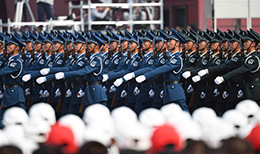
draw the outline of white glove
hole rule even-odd
[[[50,68],[44,68],[40,70],[40,73],[41,75],[45,75],[49,74],[50,70]]]
[[[56,80],[64,79],[65,77],[64,72],[58,72],[60,73],[56,73],[55,76]]]
[[[103,76],[102,82],[106,82],[109,78],[110,77],[106,74],[103,74],[102,78]]]
[[[202,78],[198,75],[197,75],[193,77],[192,78],[193,82],[195,83],[200,81],[201,79]]]
[[[218,85],[219,85],[224,82],[224,78],[221,76],[219,76],[215,78],[214,82]]]
[[[191,76],[191,72],[190,71],[186,71],[182,74],[183,78],[185,78],[186,79],[190,77]]]
[[[123,98],[127,96],[127,94],[126,90],[123,90],[121,93],[121,98]]]
[[[42,84],[42,83],[46,82],[46,77],[40,77],[36,79],[36,81],[38,84]]]
[[[27,74],[23,76],[22,79],[25,83],[26,82],[30,80],[31,78],[31,74]]]
[[[154,92],[152,88],[149,92],[149,96],[150,98],[154,97],[155,92]]]
[[[127,81],[128,81],[135,77],[134,73],[132,72],[130,73],[129,73],[123,76],[123,78]]]
[[[113,85],[112,85],[109,90],[110,94],[111,93],[116,91],[116,87]]]
[[[141,75],[137,77],[136,80],[138,83],[141,83],[146,80],[146,77],[143,75]]]
[[[113,84],[117,87],[118,87],[123,83],[123,79],[122,78],[118,78]]]
[[[204,70],[200,70],[198,73],[199,76],[202,77],[207,74],[208,74],[208,69],[202,69]]]
[[[133,92],[134,95],[138,95],[140,92],[139,88],[137,87],[136,86]]]

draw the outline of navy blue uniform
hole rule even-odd
[[[2,77],[0,77],[0,104],[2,102],[4,89],[3,88],[3,84]],[[3,53],[0,53],[0,69],[2,69],[5,65],[6,60],[5,59],[3,56]]]
[[[152,97],[150,97],[149,92],[149,91],[153,89],[153,79],[149,80],[148,80],[142,83],[140,87],[140,92],[138,96],[137,97],[135,108],[135,112],[138,114],[143,110],[149,107],[151,107]],[[138,70],[134,72],[135,76],[138,76],[143,74],[147,71],[146,70],[141,68],[147,68],[151,67],[154,64],[155,60],[153,51],[148,53],[143,56],[143,57],[142,61],[140,65],[140,70]]]
[[[100,53],[96,53],[90,57],[89,64],[85,67],[82,69],[75,71],[68,72],[64,72],[65,78],[79,77],[86,76],[87,83],[85,91],[85,100],[84,105],[85,107],[96,103],[101,103],[105,105],[108,105],[106,104],[107,100],[107,97],[104,89],[103,89],[101,81],[102,81],[103,69],[103,61],[100,55]]]
[[[108,74],[110,80],[118,78],[123,76],[128,73],[138,70],[140,67],[141,57],[140,57],[137,52],[136,54],[132,55],[130,61],[128,63],[127,69],[124,69],[120,71],[114,73]],[[127,85],[127,94],[125,104],[128,108],[129,107],[134,110],[135,105],[136,101],[136,100],[138,93],[135,93],[134,90],[138,85],[134,79],[132,79],[126,83]]]
[[[169,55],[169,59],[164,65],[144,74],[147,80],[155,78],[155,77],[163,74],[165,87],[164,86],[163,94],[163,98],[164,104],[172,103],[176,103],[180,105],[181,108],[185,111],[189,112],[188,108],[185,102],[186,100],[184,91],[180,83],[177,82],[181,79],[182,67],[183,69],[183,63],[182,58],[180,52],[175,52]]]
[[[19,54],[18,54],[9,58],[5,67],[3,67],[0,71],[0,77],[2,77],[4,86],[3,102],[2,107],[0,111],[0,120],[2,120],[2,116],[5,110],[6,110],[11,107],[16,106],[20,107],[24,109],[25,109],[25,99],[23,89],[21,88],[22,82],[22,80],[21,79],[24,72],[23,71],[23,64],[22,59],[21,59]]]

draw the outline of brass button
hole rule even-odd
[[[11,92],[14,92],[14,90],[11,90]]]
[[[92,89],[95,90],[95,88]]]
[[[172,86],[172,90],[174,87],[175,86]]]

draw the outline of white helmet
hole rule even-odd
[[[4,114],[3,117],[3,118],[2,122],[5,127],[7,126],[14,125],[23,125],[27,122],[29,118],[25,110],[19,107],[14,107],[7,109]]]
[[[30,108],[29,113],[30,118],[36,117],[40,117],[47,121],[51,126],[55,124],[56,122],[56,118],[54,109],[49,104],[45,103],[39,103],[34,105]]]

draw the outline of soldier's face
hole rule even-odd
[[[252,41],[250,40],[248,40],[244,42],[243,45],[243,49],[247,50],[250,46],[252,43]]]
[[[3,43],[0,42],[0,50],[4,49],[3,48]]]
[[[26,51],[31,51],[32,49],[32,42],[26,42]]]
[[[143,50],[147,50],[149,48],[151,48],[149,47],[153,44],[149,41],[144,41],[142,44],[142,48]]]
[[[230,43],[230,50],[233,51],[238,47],[238,42],[234,42],[236,41]]]
[[[258,43],[256,49],[258,51],[260,51],[260,43]]]
[[[45,42],[43,46],[43,51],[46,52],[49,50],[51,50],[51,46],[52,44],[48,42]]]
[[[193,46],[193,42],[191,41],[187,41],[189,42],[186,42],[184,46],[186,51],[190,50],[192,47]]]
[[[113,51],[117,48],[117,42],[111,42],[110,46],[110,50]]]
[[[94,48],[95,48],[95,44],[94,43],[90,43],[86,46],[88,46],[88,50],[89,52],[93,52]]]
[[[226,50],[228,49],[228,42],[226,41],[222,43],[221,44],[221,49],[225,51]]]
[[[129,42],[129,51],[132,52],[134,51],[137,46],[138,45],[134,42]]]
[[[35,51],[39,51],[41,48],[41,43],[35,43],[33,48],[34,48]]]
[[[123,51],[126,50],[128,47],[128,41],[122,41],[120,45],[122,51],[123,49]]]
[[[161,48],[162,50],[163,45],[163,41],[159,41],[155,44],[155,48],[157,49],[158,52]]]
[[[207,43],[206,41],[200,41],[199,44],[199,50],[202,50],[206,47]]]
[[[71,42],[66,45],[67,51],[71,51],[72,49],[72,42]]]
[[[171,50],[175,47],[176,42],[177,41],[173,39],[169,39],[167,43],[168,49]]]
[[[82,45],[84,44],[80,43],[76,43],[74,44],[75,52],[79,52],[82,48]]]
[[[13,44],[9,44],[8,46],[7,44],[7,52],[9,55],[12,51],[16,50],[14,49],[18,47],[17,46]]]
[[[211,43],[211,50],[213,50],[214,51],[215,49],[216,51],[219,46],[219,42],[215,42]]]
[[[53,47],[53,51],[55,52],[58,51],[61,45],[61,43],[57,42],[55,42],[52,47]]]

